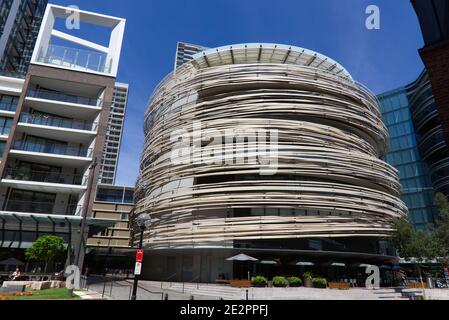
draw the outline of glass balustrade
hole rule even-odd
[[[83,148],[68,147],[63,145],[41,143],[37,143],[19,140],[14,142],[11,149],[32,152],[52,154],[69,156],[84,157],[91,157],[93,149]]]
[[[83,175],[74,175],[55,172],[39,171],[32,171],[28,168],[21,168],[17,169],[5,169],[4,179],[10,180],[25,181],[62,184],[75,185],[86,186],[86,179],[83,178]]]
[[[6,207],[6,211],[15,212],[29,213],[44,214],[50,214],[80,216],[83,210],[83,205],[70,205],[64,210],[60,212],[53,212],[55,204],[54,202],[44,202],[32,201],[12,200],[8,200]]]
[[[98,126],[97,123],[85,121],[79,121],[70,119],[66,119],[54,117],[43,115],[34,115],[26,113],[22,113],[20,117],[20,122],[24,123],[56,127],[72,129],[92,131],[96,131]]]
[[[37,61],[41,63],[49,64],[71,69],[85,71],[90,71],[110,74],[112,67],[112,59],[107,57],[105,53],[68,47],[57,45],[49,45],[46,49],[42,47]]]
[[[28,97],[35,98],[65,102],[70,103],[87,105],[92,106],[101,106],[102,99],[85,97],[67,94],[60,92],[41,89],[36,90],[29,90],[27,94]]]

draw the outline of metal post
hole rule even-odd
[[[139,276],[135,274],[134,276],[133,289],[132,293],[131,300],[136,300],[137,296],[137,292]],[[139,247],[142,251],[143,247],[143,239],[145,228],[144,224],[143,226],[140,226],[141,230],[140,235],[140,240]]]
[[[102,298],[104,298],[105,291],[106,287],[106,280],[104,280],[104,282],[102,294]]]
[[[88,187],[86,191],[86,196],[87,198],[85,202],[80,230],[80,235],[78,245],[78,250],[75,250],[75,254],[74,263],[79,269],[82,274],[83,267],[80,263],[80,257],[81,251],[84,246],[84,236],[87,223],[87,218],[91,195],[93,187],[95,169],[97,165],[97,158],[95,158],[92,164],[89,168],[89,180]],[[73,298],[73,290],[69,290],[69,296]]]
[[[249,300],[249,291],[247,288],[246,293],[246,300]]]

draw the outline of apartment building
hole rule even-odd
[[[209,48],[199,45],[191,44],[183,42],[178,42],[177,45],[175,64],[175,69],[176,69],[186,63],[193,60],[193,56],[198,53],[206,50]]]
[[[100,183],[102,184],[115,185],[120,151],[126,112],[129,88],[128,84],[116,83],[113,94],[111,109],[108,121],[108,125],[105,142],[101,163],[100,176]]]
[[[41,24],[48,0],[2,0],[0,4],[0,72],[16,75],[16,74],[25,75],[27,71]]]
[[[114,221],[113,225],[93,235],[88,239],[87,246],[92,253],[86,262],[91,272],[102,272],[106,269],[119,269],[123,270],[132,268],[134,253],[131,246],[131,238],[130,229],[131,227],[130,216],[134,208],[134,187],[106,185],[98,185],[92,213],[92,218],[102,220],[109,220]]]
[[[3,151],[0,167],[0,214],[1,248],[27,248],[39,235],[50,233],[62,236],[76,251],[80,236],[84,243],[88,233],[80,235],[79,230],[83,216],[92,212],[95,199],[96,186],[99,181],[104,150],[110,128],[111,113],[121,108],[115,105],[116,80],[125,25],[125,19],[54,5],[48,5],[44,16],[26,77],[0,77],[0,112],[2,129],[1,144]],[[77,37],[56,28],[59,19],[65,19],[75,11],[83,23],[105,27],[109,32],[110,39],[108,47]],[[114,224],[110,220],[93,218],[89,215],[86,222],[92,233]]]

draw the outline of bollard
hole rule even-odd
[[[195,300],[193,295],[191,295],[190,298],[191,302],[193,300]]]
[[[249,291],[247,288],[246,293],[246,300],[249,300]]]
[[[102,298],[104,298],[105,291],[106,287],[106,282],[104,282],[102,294]]]
[[[164,300],[168,300],[168,294],[166,292]]]

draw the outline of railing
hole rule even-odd
[[[53,202],[26,201],[19,200],[8,200],[6,207],[6,211],[19,212],[26,213],[49,214],[53,214],[55,203]],[[82,205],[72,205],[64,209],[65,212],[58,212],[54,214],[67,215],[81,215],[83,207]]]
[[[102,101],[101,99],[85,97],[73,95],[65,94],[65,93],[47,90],[41,89],[36,90],[29,90],[27,94],[28,97],[35,98],[65,102],[70,103],[80,104],[92,106],[100,106]]]
[[[27,181],[31,181],[49,183],[63,184],[76,185],[86,185],[86,179],[83,179],[83,175],[77,175],[65,174],[54,172],[36,171],[32,171],[26,168],[19,169],[6,169],[5,172],[4,178],[10,180]]]
[[[34,142],[23,141],[19,140],[14,142],[11,149],[32,152],[51,154],[70,156],[83,157],[91,157],[93,149],[81,148],[76,148],[52,144],[32,143]]]
[[[15,112],[17,108],[17,104],[11,103],[0,102],[0,110],[7,111]]]
[[[112,59],[108,58],[106,54],[88,50],[84,50],[56,45],[49,45],[47,49],[42,48],[38,57],[38,62],[69,68],[76,70],[91,71],[103,73],[111,73]]]
[[[11,127],[4,127],[0,128],[0,135],[9,135],[11,130]]]
[[[70,119],[65,119],[43,115],[37,114],[39,115],[34,115],[26,113],[22,113],[20,117],[20,122],[24,123],[40,125],[56,127],[72,129],[92,131],[96,131],[99,124],[92,122],[82,121],[78,121]]]

